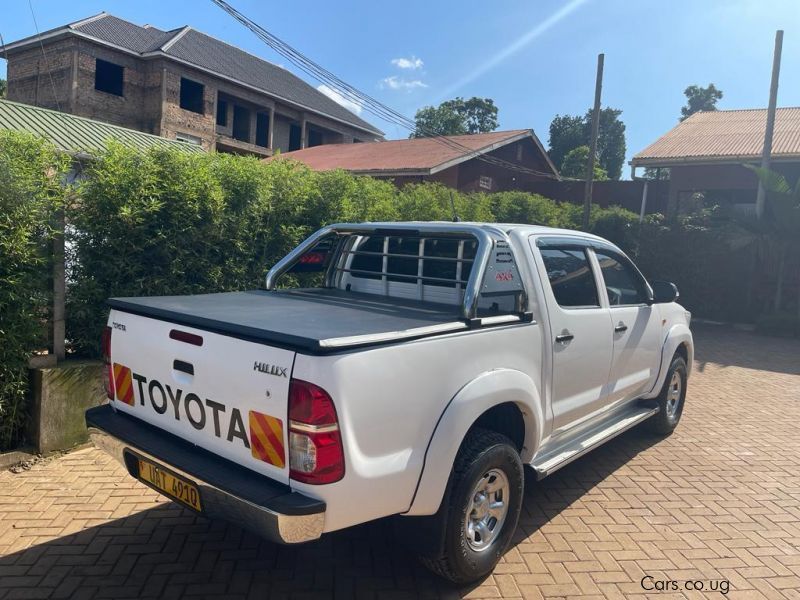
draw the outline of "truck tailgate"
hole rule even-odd
[[[287,428],[288,393],[294,355],[292,351],[113,309],[108,320],[111,327],[111,359],[115,393],[113,404],[120,410],[223,457],[284,483],[288,483]]]

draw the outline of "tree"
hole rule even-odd
[[[597,159],[600,165],[606,172],[609,178],[617,180],[621,177],[626,152],[625,129],[625,124],[620,120],[621,110],[608,107],[601,109],[600,113],[597,146]],[[591,132],[592,110],[588,110],[584,118],[584,137],[588,145],[591,138]]]
[[[552,121],[549,128],[549,142],[550,148],[548,152],[550,158],[555,165],[561,166],[567,154],[572,150],[583,145],[588,145],[588,140],[584,139],[584,127],[583,117],[567,115],[557,115]]]
[[[414,138],[428,137],[434,135],[456,135],[487,132],[495,130],[498,126],[498,110],[492,99],[473,97],[467,100],[457,96],[457,98],[443,102],[437,107],[427,106],[418,110],[415,115],[416,128],[409,137]]]
[[[758,256],[763,257],[768,264],[775,265],[777,276],[773,299],[773,309],[775,313],[781,311],[787,259],[797,254],[800,248],[800,179],[792,186],[781,173],[751,165],[744,165],[755,173],[766,191],[766,203],[764,215],[760,219],[754,215],[734,213],[734,220],[746,234],[733,239],[738,244],[746,243],[755,247]],[[800,320],[800,293],[798,297],[797,315]]]
[[[695,85],[688,86],[683,92],[687,99],[687,105],[681,108],[681,122],[693,114],[700,111],[713,111],[717,110],[716,105],[717,101],[723,98],[723,92],[717,89],[712,82],[705,88]]]
[[[621,178],[626,148],[625,139],[625,124],[620,120],[621,110],[608,107],[601,109],[599,123],[597,153],[598,162],[612,180]],[[567,154],[578,147],[590,144],[591,132],[592,108],[583,116],[557,115],[550,124],[550,148],[548,152],[551,159],[556,165],[562,164]]]
[[[584,180],[586,176],[586,171],[590,150],[588,146],[584,145],[576,148],[567,153],[561,165],[560,172],[562,176],[572,178]],[[607,180],[608,176],[605,170],[596,162],[594,168],[594,181],[600,181]]]
[[[7,83],[5,79],[0,78],[0,98],[5,98],[7,93]]]
[[[658,168],[650,167],[645,167],[643,178],[650,180],[660,180],[664,181],[670,179],[670,169],[667,167]]]

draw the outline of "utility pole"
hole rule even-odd
[[[588,230],[589,225],[590,209],[592,198],[593,179],[596,156],[600,109],[604,60],[604,53],[598,54],[594,106],[592,116],[590,147],[590,151],[587,163],[587,169],[585,181],[584,198],[583,225],[583,230]]]
[[[783,30],[776,31],[769,101],[761,163],[761,169],[769,169],[770,165],[772,144],[773,138],[780,70],[783,35]],[[756,213],[759,220],[763,217],[765,205],[766,191],[760,177],[759,179],[756,203]]]

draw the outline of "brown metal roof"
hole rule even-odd
[[[632,166],[667,166],[685,163],[706,162],[739,162],[759,159],[762,153],[766,123],[767,109],[751,109],[699,112],[689,117],[645,149],[634,156],[631,162]],[[774,159],[800,159],[800,107],[777,108],[772,151]]]
[[[515,130],[434,138],[421,138],[365,143],[322,145],[282,154],[278,157],[297,160],[318,171],[341,169],[363,174],[431,174],[460,162],[474,158],[521,139],[531,138],[538,149],[554,178],[559,177],[538,139],[531,129]]]

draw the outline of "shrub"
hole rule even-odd
[[[640,236],[639,216],[628,210],[618,206],[614,206],[607,208],[593,208],[590,214],[590,232],[612,241],[632,257],[637,255]]]
[[[47,321],[50,296],[48,292],[49,260],[55,213],[62,207],[66,188],[61,185],[68,168],[68,161],[56,154],[54,147],[31,135],[0,131],[0,451],[21,442],[28,413],[28,362],[31,355],[47,343]]]

